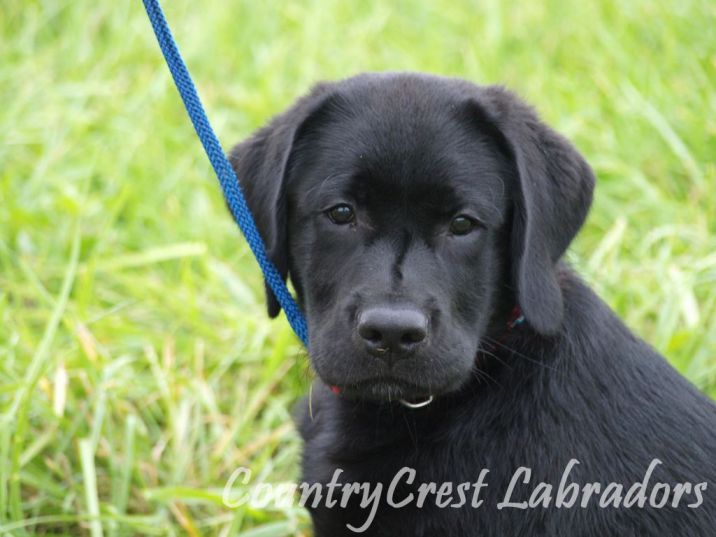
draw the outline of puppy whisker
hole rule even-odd
[[[487,342],[491,344],[502,348],[510,352],[514,355],[532,363],[551,370],[556,371],[556,368],[541,361],[534,358],[530,357],[511,347],[495,339],[488,336],[483,337]]]

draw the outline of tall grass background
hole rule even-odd
[[[298,509],[226,508],[220,492],[235,467],[250,466],[255,480],[282,481],[296,479],[300,444],[290,419],[290,407],[308,388],[310,377],[306,358],[284,319],[266,320],[259,272],[224,206],[215,180],[172,86],[140,2],[2,0],[0,16],[0,535],[204,535],[268,537],[311,534],[305,513]],[[173,0],[164,7],[225,148],[244,137],[318,81],[370,70],[418,70],[507,85],[536,106],[546,121],[575,142],[599,175],[594,209],[568,257],[631,328],[665,354],[671,363],[702,390],[716,397],[716,4],[708,1],[454,1],[450,0],[258,2]]]

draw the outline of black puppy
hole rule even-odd
[[[370,74],[320,86],[231,152],[231,159],[277,268],[292,280],[309,324],[311,362],[319,378],[299,421],[305,444],[303,479],[314,486],[307,497],[317,537],[364,534],[384,536],[716,536],[716,407],[638,338],[559,260],[584,221],[591,202],[594,178],[589,166],[569,142],[540,122],[534,111],[501,87],[479,87],[463,81],[413,74]],[[269,291],[269,314],[276,317],[280,308]]]

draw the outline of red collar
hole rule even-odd
[[[515,305],[511,312],[507,325],[509,331],[510,330],[517,326],[521,324],[526,320],[523,314],[519,305]]]
[[[486,352],[491,353],[495,351],[509,336],[514,328],[524,323],[525,319],[520,307],[516,304],[511,312],[506,325],[506,329],[500,336],[500,337],[487,344],[483,345],[481,350],[478,354],[476,360],[480,358],[480,355]]]

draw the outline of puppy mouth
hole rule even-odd
[[[426,400],[430,398],[434,395],[430,387],[422,386],[399,378],[391,377],[376,377],[355,382],[342,384],[331,384],[331,389],[336,393],[349,398],[370,400],[382,402],[408,401],[418,403]]]

